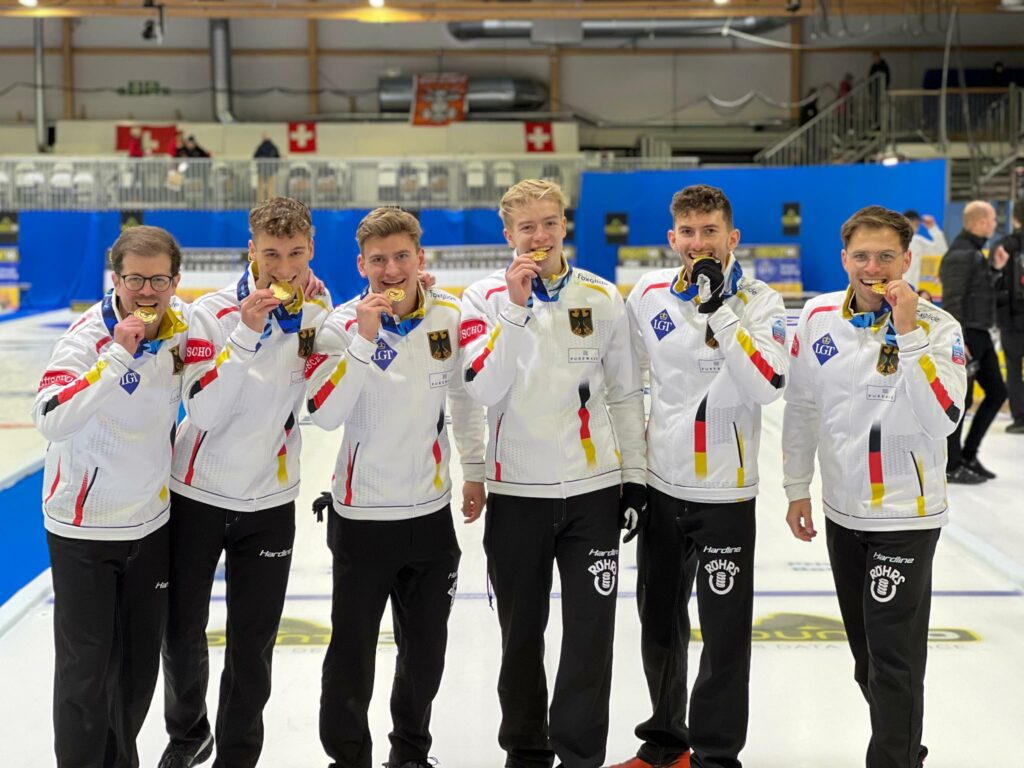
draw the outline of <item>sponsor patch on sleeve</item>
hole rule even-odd
[[[459,339],[459,346],[462,347],[486,333],[486,324],[483,320],[477,319],[470,319],[462,322],[460,326]]]
[[[187,365],[207,361],[213,359],[214,355],[214,345],[209,340],[194,338],[190,338],[187,343],[184,362]]]
[[[959,365],[966,365],[966,360],[963,343],[960,335],[955,335],[952,346],[951,358],[953,363]]]
[[[44,373],[40,382],[38,391],[40,391],[54,385],[62,387],[73,382],[76,378],[74,374],[68,371],[62,370],[49,370]]]
[[[786,332],[786,318],[783,316],[775,316],[772,320],[772,334],[775,341],[784,347],[785,346]]]
[[[308,380],[319,366],[327,359],[327,355],[318,353],[312,353],[307,357],[304,369],[304,377]]]
[[[798,335],[794,334],[793,340],[790,352],[792,357],[798,357],[800,350],[800,341]]]

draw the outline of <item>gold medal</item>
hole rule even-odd
[[[292,298],[294,291],[291,285],[287,283],[275,281],[270,284],[270,288],[275,298],[282,302],[285,302]]]
[[[150,307],[140,307],[133,312],[132,314],[139,319],[145,324],[150,324],[156,321],[158,317],[158,314],[156,310]]]
[[[533,261],[538,263],[543,261],[547,258],[548,254],[547,250],[538,249],[531,252],[530,257]]]
[[[881,295],[885,295],[887,287],[887,283],[875,283],[870,286],[870,289],[877,294]]]
[[[404,290],[400,288],[390,288],[384,291],[384,294],[387,299],[393,303],[398,303],[404,300],[406,294]]]

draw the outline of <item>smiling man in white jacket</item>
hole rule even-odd
[[[932,561],[941,528],[948,516],[945,472],[947,435],[953,431],[962,413],[966,386],[965,357],[960,325],[948,314],[919,298],[903,277],[910,263],[911,226],[904,216],[876,205],[858,210],[842,227],[842,262],[851,282],[846,291],[822,295],[805,304],[794,339],[783,431],[785,489],[790,502],[787,521],[795,537],[808,542],[815,537],[809,490],[816,453],[821,470],[827,545],[842,616],[855,662],[855,677],[870,706],[872,734],[867,753],[866,768],[918,768],[928,751],[922,745],[923,691],[931,594]]]
[[[642,626],[641,649],[653,712],[635,731],[643,743],[636,756],[615,768],[687,768],[691,765],[703,768],[737,768],[747,734],[758,457],[762,406],[781,397],[788,367],[785,306],[779,294],[760,281],[744,275],[733,253],[741,236],[733,224],[732,205],[721,189],[695,184],[676,193],[671,203],[672,227],[667,236],[682,265],[646,274],[632,290],[627,305],[638,357],[650,363],[651,411],[647,432],[648,507],[638,546],[638,604]],[[687,605],[695,584],[703,642],[700,669],[687,705],[687,656],[690,634]]]

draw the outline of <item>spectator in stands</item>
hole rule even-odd
[[[890,88],[891,80],[891,72],[888,64],[882,56],[880,51],[876,50],[872,52],[872,63],[869,72],[869,78],[881,72],[884,80],[884,85],[887,90]]]
[[[134,126],[130,129],[128,147],[128,157],[134,159],[139,159],[144,157],[146,153],[142,138],[142,129],[138,126]]]
[[[197,158],[208,158],[212,155],[200,145],[198,143],[193,135],[189,135],[185,140],[184,146],[188,157]]]
[[[253,156],[256,161],[258,184],[258,202],[275,197],[275,180],[278,170],[280,154],[278,149],[271,139],[268,133],[264,132],[262,136],[262,140],[256,149]]]
[[[186,157],[190,156],[186,145],[184,133],[180,131],[176,131],[175,140],[175,148],[173,154],[174,157]]]
[[[985,434],[1007,396],[996,353],[989,330],[995,324],[996,302],[994,286],[1007,259],[1006,251],[996,249],[990,262],[981,251],[996,229],[996,215],[994,207],[985,201],[975,200],[966,205],[963,216],[964,228],[952,243],[940,266],[940,279],[943,286],[943,308],[961,323],[969,376],[964,413],[970,408],[973,398],[973,386],[975,378],[986,396],[975,413],[967,439],[961,447],[962,418],[955,431],[948,437],[947,478],[951,483],[976,484],[996,477],[978,461],[978,450]]]
[[[926,253],[944,254],[948,248],[947,241],[942,230],[938,227],[935,217],[929,214],[920,215],[916,210],[906,210],[903,215],[909,220],[915,234],[910,244],[911,260],[910,266],[904,275],[904,279],[917,289],[920,280],[922,259]],[[922,222],[929,237],[925,237],[919,230]]]
[[[994,249],[994,259],[1006,261],[995,284],[997,305],[996,314],[1006,365],[1007,376],[1006,380],[1013,423],[1005,430],[1012,434],[1024,434],[1024,382],[1022,378],[1022,362],[1024,358],[1024,230],[1021,225],[1024,218],[1024,197],[1014,204],[1012,214],[1014,232],[1001,239]]]
[[[991,77],[991,86],[1003,88],[1008,87],[1009,83],[1009,76],[1005,69],[1003,61],[996,61],[993,66]]]
[[[800,107],[799,122],[801,126],[807,123],[815,117],[818,113],[818,95],[817,88],[810,88],[803,102]]]

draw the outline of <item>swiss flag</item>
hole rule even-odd
[[[117,152],[127,152],[131,138],[131,132],[134,127],[141,128],[141,138],[145,155],[173,155],[175,151],[176,124],[162,125],[142,125],[118,124],[116,128],[116,140],[115,147]]]
[[[554,152],[553,134],[551,122],[532,122],[528,121],[524,123],[526,152]]]
[[[293,154],[302,153],[314,153],[317,151],[316,122],[290,122],[288,131],[289,147],[289,153]]]

